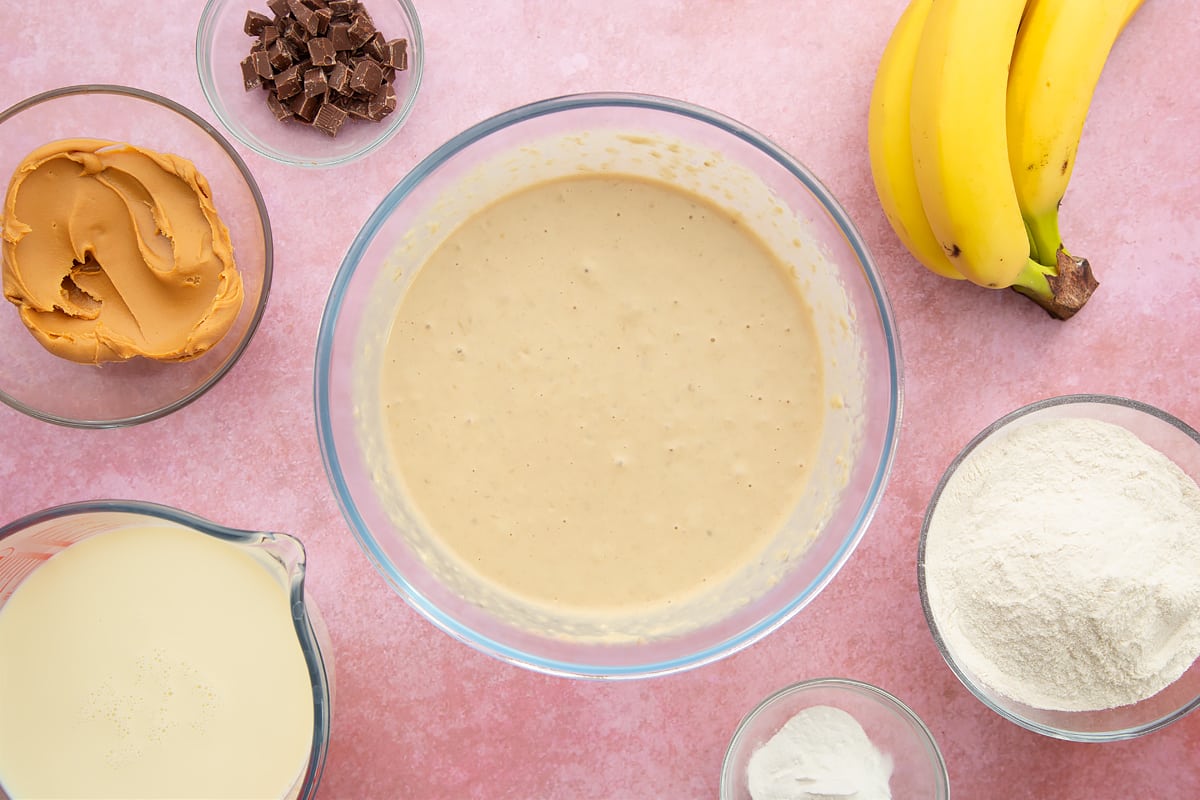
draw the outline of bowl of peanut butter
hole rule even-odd
[[[0,211],[3,302],[0,306],[0,399],[15,409],[47,421],[77,427],[119,427],[159,418],[198,398],[235,364],[258,325],[268,296],[272,269],[271,225],[257,184],[242,159],[220,133],[190,110],[166,98],[134,88],[106,84],[60,88],[28,98],[0,113],[0,173],[8,183]]]
[[[634,94],[588,94],[538,102],[491,118],[451,139],[395,185],[353,241],[331,289],[318,340],[315,393],[318,429],[328,475],[351,531],[384,578],[413,608],[453,637],[502,660],[545,673],[588,678],[629,678],[670,673],[713,661],[752,644],[791,618],[832,580],[865,532],[890,470],[901,406],[900,357],[889,301],[863,241],[840,205],[808,170],[765,137],[718,113],[675,100]]]

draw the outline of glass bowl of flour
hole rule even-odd
[[[918,561],[919,587],[929,628],[946,661],[960,681],[990,709],[1033,732],[1065,740],[1095,742],[1129,739],[1160,729],[1200,706],[1200,490],[1200,433],[1169,413],[1138,401],[1105,395],[1070,395],[1038,401],[1008,414],[978,434],[952,462],[931,498],[921,535]]]
[[[946,800],[950,794],[944,759],[930,731],[912,710],[888,692],[866,683],[842,678],[822,678],[789,685],[766,698],[741,721],[731,740],[722,765],[721,800],[808,800],[831,797],[852,797],[858,800],[889,800],[893,798],[924,798]]]

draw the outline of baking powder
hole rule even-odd
[[[828,706],[813,706],[796,714],[770,739],[752,754],[748,767],[748,787],[753,800],[890,800],[889,780],[892,772],[892,758],[876,749],[857,720],[846,711]]]
[[[969,454],[946,484],[930,522],[925,545],[925,577],[930,608],[946,647],[965,669],[994,691],[1035,708],[1071,711],[1099,710],[1134,703],[1157,693],[1179,677],[1200,656],[1200,489],[1177,465],[1121,426],[1084,419],[1055,419],[1028,423],[992,437]]]

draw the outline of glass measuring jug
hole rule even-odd
[[[290,790],[281,796],[290,800],[306,800],[314,796],[323,770],[328,745],[333,689],[332,664],[322,655],[331,653],[327,631],[316,607],[304,597],[306,558],[302,542],[288,534],[235,530],[170,507],[134,501],[94,501],[64,505],[39,511],[0,527],[0,615],[21,584],[55,556],[101,534],[146,527],[179,529],[203,534],[205,548],[217,541],[237,550],[239,566],[248,563],[250,571],[256,574],[255,563],[267,571],[266,586],[277,585],[290,616],[295,638],[304,661],[311,690],[312,712],[312,738],[307,757]],[[272,673],[245,676],[249,681],[270,682]],[[10,799],[3,785],[4,777],[0,774],[0,800]],[[176,580],[189,565],[178,564]],[[16,691],[15,687],[0,685],[0,692]],[[62,763],[71,763],[70,753],[65,753]],[[221,764],[211,764],[213,770],[223,769]],[[212,603],[216,598],[203,598],[203,603]],[[221,592],[221,586],[213,586],[212,592]],[[285,631],[281,634],[285,640],[292,635]],[[118,705],[119,698],[108,701]]]

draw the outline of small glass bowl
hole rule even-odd
[[[893,769],[890,781],[891,795],[896,798],[926,798],[930,800],[947,800],[949,793],[948,775],[942,755],[930,731],[913,711],[888,692],[866,683],[844,678],[824,678],[800,682],[779,690],[762,701],[739,724],[728,746],[722,766],[720,796],[721,800],[750,800],[747,772],[751,756],[783,727],[786,722],[805,709],[816,706],[829,706],[847,712],[857,720],[874,746],[892,759]]]
[[[1130,739],[1161,729],[1200,707],[1200,659],[1179,678],[1156,695],[1133,704],[1097,711],[1067,711],[1036,709],[992,690],[962,663],[944,639],[929,600],[926,570],[926,551],[929,529],[940,497],[950,478],[976,448],[998,433],[1047,419],[1086,418],[1122,426],[1175,462],[1188,476],[1200,481],[1200,433],[1165,411],[1135,400],[1100,394],[1076,394],[1049,398],[1031,403],[1004,416],[977,434],[952,461],[932,495],[921,530],[918,554],[918,585],[925,617],[940,653],[959,681],[983,704],[1001,716],[1029,730],[1052,738],[1081,742],[1102,742]]]
[[[280,590],[288,594],[293,626],[312,681],[313,735],[307,760],[290,791],[280,800],[313,800],[323,774],[329,743],[336,681],[329,632],[316,604],[305,596],[306,554],[302,541],[288,534],[232,529],[175,508],[147,502],[127,500],[98,500],[65,504],[38,511],[0,526],[0,607],[4,604],[31,573],[58,553],[93,536],[119,529],[149,524],[191,529],[233,545],[256,557],[280,583]],[[8,798],[1,785],[0,798]]]
[[[422,30],[417,13],[410,0],[367,0],[364,4],[378,30],[388,39],[405,38],[408,42],[408,69],[397,72],[393,83],[397,101],[396,109],[377,123],[349,118],[334,137],[307,125],[277,120],[267,106],[263,89],[245,90],[240,63],[249,53],[253,38],[243,31],[248,10],[271,16],[265,0],[208,0],[201,14],[196,39],[196,63],[202,91],[218,119],[235,138],[258,153],[277,162],[302,167],[332,167],[355,161],[378,149],[396,135],[411,113],[422,81],[424,49]]]
[[[159,418],[199,398],[236,363],[257,328],[267,302],[273,270],[273,245],[270,221],[259,187],[239,154],[215,128],[193,112],[170,99],[139,89],[113,85],[80,85],[56,89],[25,99],[0,113],[0,177],[6,184],[19,164],[33,149],[60,138],[96,138],[128,143],[190,159],[210,185],[216,209],[229,230],[235,259],[243,282],[244,304],[230,331],[206,353],[190,361],[166,363],[140,358],[97,365],[75,363],[50,353],[28,332],[12,304],[0,300],[0,401],[40,420],[81,428],[109,428],[127,426]]]
[[[670,98],[611,92],[553,98],[510,110],[471,127],[434,151],[389,192],[353,241],[330,290],[317,341],[315,387],[317,427],[327,475],[350,529],[376,569],[412,607],[454,638],[496,658],[536,671],[577,678],[631,679],[672,673],[715,661],[760,640],[796,614],[829,584],[863,537],[888,479],[896,444],[902,397],[899,345],[886,292],[855,226],[827,189],[800,163],[754,131],[720,114]],[[650,172],[682,186],[703,181],[694,191],[718,193],[717,204],[741,214],[766,235],[780,234],[782,245],[818,255],[794,260],[815,292],[819,281],[829,280],[837,289],[817,294],[818,328],[828,333],[826,388],[840,412],[828,418],[814,475],[818,475],[767,548],[722,585],[699,598],[700,612],[685,603],[577,625],[569,610],[519,607],[482,580],[439,560],[436,540],[412,509],[402,481],[381,455],[381,431],[386,429],[378,392],[383,348],[399,298],[423,262],[422,249],[455,228],[467,214],[493,200],[554,175],[578,172]]]

